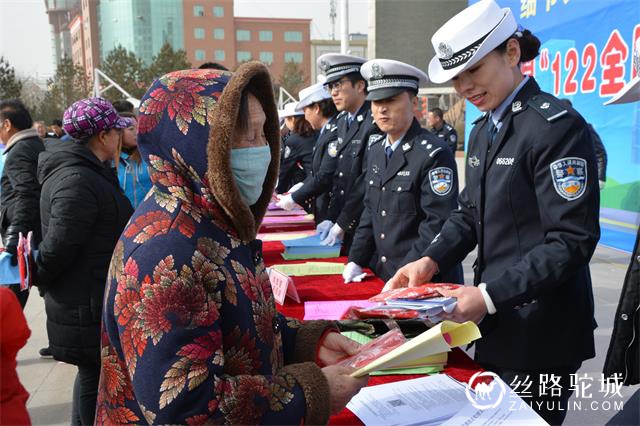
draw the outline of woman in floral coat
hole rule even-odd
[[[145,162],[149,163],[153,188],[144,202],[139,206],[116,246],[109,273],[103,319],[102,369],[96,418],[96,423],[211,424],[313,424],[326,423],[331,412],[338,412],[367,380],[349,378],[351,370],[333,365],[340,357],[357,352],[358,347],[336,332],[333,323],[322,321],[303,323],[282,317],[276,311],[268,277],[262,258],[261,241],[254,240],[278,176],[279,140],[277,116],[270,76],[265,66],[254,61],[240,66],[235,74],[214,70],[188,70],[169,73],[155,82],[142,100],[139,119],[139,146]]]

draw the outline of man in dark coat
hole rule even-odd
[[[28,232],[32,231],[32,245],[36,248],[41,239],[41,229],[39,211],[40,185],[37,179],[37,165],[39,153],[44,150],[44,145],[36,130],[32,128],[33,121],[29,112],[21,101],[17,100],[0,101],[0,141],[7,146],[3,154],[5,162],[0,181],[0,230],[3,245],[12,256],[12,263],[17,265],[17,247],[20,232],[26,237]],[[18,284],[10,286],[16,294],[22,307],[26,304],[29,292],[20,290]]]
[[[422,253],[440,231],[444,222],[457,207],[458,184],[455,160],[446,143],[421,127],[413,114],[413,107],[417,102],[418,87],[428,82],[426,74],[413,66],[393,60],[376,59],[363,64],[361,73],[368,80],[369,88],[368,99],[372,101],[372,111],[379,128],[386,133],[386,137],[372,140],[368,145],[366,178],[365,208],[360,220],[349,255],[349,261],[343,273],[344,282],[359,281],[363,275],[363,267],[369,265],[377,250],[378,257],[374,272],[384,280],[388,280],[398,268],[421,257]],[[457,264],[447,271],[442,271],[434,281],[463,283],[462,266]]]
[[[366,82],[360,73],[360,67],[366,60],[354,56],[335,54],[325,54],[318,58],[318,65],[326,76],[325,84],[329,91],[336,107],[341,112],[338,116],[337,129],[337,163],[334,175],[332,192],[326,220],[318,225],[318,231],[323,239],[323,244],[330,245],[343,241],[343,253],[348,253],[363,208],[365,164],[366,146],[371,136],[377,137],[381,133],[373,121],[370,108],[370,102],[366,100],[367,93]]]
[[[444,114],[442,109],[436,107],[429,111],[427,119],[429,128],[427,129],[440,139],[447,144],[447,145],[454,154],[457,149],[457,143],[458,141],[456,129],[448,123],[444,121]]]

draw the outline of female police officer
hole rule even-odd
[[[436,84],[452,80],[456,91],[486,114],[475,121],[471,134],[466,169],[466,186],[459,198],[459,210],[454,212],[423,254],[423,258],[401,268],[387,284],[386,288],[417,285],[430,280],[434,273],[460,261],[477,245],[474,285],[447,294],[458,298],[457,308],[449,317],[456,321],[472,320],[480,324],[483,336],[477,345],[475,358],[484,367],[495,372],[513,386],[527,382],[533,408],[550,424],[561,423],[566,413],[564,406],[570,395],[570,379],[584,360],[594,356],[594,337],[593,298],[588,264],[599,238],[598,210],[599,198],[595,155],[587,124],[575,110],[565,107],[554,97],[541,91],[533,78],[524,76],[517,65],[537,56],[540,43],[529,31],[519,30],[510,9],[502,9],[492,0],[482,0],[459,13],[435,33],[432,40],[437,55],[429,64],[429,76]]]

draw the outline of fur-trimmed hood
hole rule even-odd
[[[224,229],[245,242],[254,240],[277,181],[280,153],[280,143],[277,112],[270,75],[265,65],[258,62],[249,62],[240,66],[235,73],[216,70],[188,70],[172,72],[156,80],[143,97],[140,108],[138,145],[144,161],[150,165],[151,178],[158,191],[167,192],[186,203],[191,203],[205,215],[210,217]],[[263,129],[271,150],[271,161],[259,200],[252,206],[248,206],[241,197],[231,170],[230,157],[241,97],[247,90],[251,91],[261,103],[267,118]]]

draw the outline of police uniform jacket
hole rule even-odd
[[[365,207],[349,253],[349,260],[364,266],[368,265],[376,249],[378,254],[376,274],[384,280],[391,278],[398,268],[419,258],[430,242],[441,229],[442,225],[457,206],[458,186],[456,163],[446,144],[420,126],[416,119],[390,158],[386,159],[383,138],[373,140],[368,148],[365,183],[366,189],[364,201]],[[458,264],[437,277],[437,281],[463,283],[462,266]]]
[[[519,370],[570,367],[594,356],[594,308],[589,263],[599,238],[599,195],[595,154],[588,127],[582,117],[573,109],[567,109],[554,97],[542,91],[531,77],[518,93],[502,120],[502,126],[489,150],[491,117],[487,114],[477,121],[471,133],[466,170],[466,186],[459,198],[459,208],[444,225],[440,234],[424,253],[434,259],[443,270],[460,261],[477,245],[478,255],[474,268],[476,285],[483,282],[497,310],[495,314],[485,316],[480,325],[483,338],[477,342],[476,360],[483,364]]]
[[[309,136],[305,137],[291,131],[288,137],[284,140],[281,155],[280,169],[276,191],[278,193],[284,193],[294,185],[303,181],[310,174],[313,151],[314,146],[318,136],[318,132],[315,132]]]
[[[376,138],[381,137],[382,133],[375,124],[370,109],[370,102],[366,101],[355,115],[352,124],[348,126],[348,115],[345,111],[338,116],[337,163],[333,181],[332,196],[329,205],[328,219],[336,223],[348,234],[353,234],[357,227],[360,216],[363,210],[364,184],[364,168],[366,164],[364,159],[368,142],[371,137]]]
[[[452,152],[456,153],[455,152],[457,149],[457,143],[458,139],[456,130],[452,126],[445,122],[444,122],[442,128],[438,129],[433,128],[429,129],[433,134],[445,142]]]
[[[330,197],[330,193],[333,180],[333,176],[337,165],[337,119],[334,115],[327,123],[323,132],[319,135],[313,150],[311,167],[311,171],[304,181],[304,185],[291,195],[296,203],[309,209],[313,212],[316,223],[320,223],[326,218]]]

